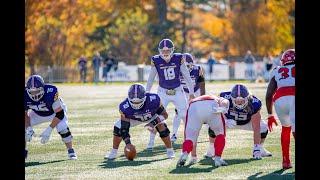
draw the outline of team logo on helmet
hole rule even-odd
[[[136,83],[130,86],[128,93],[128,98],[130,106],[134,109],[138,109],[142,108],[146,99],[146,92],[145,88],[142,84]]]
[[[44,86],[45,84],[43,78],[39,75],[33,75],[29,77],[26,84],[26,88],[28,96],[34,101],[38,101],[43,97],[44,93]]]
[[[245,86],[241,84],[237,84],[232,88],[231,95],[231,99],[233,104],[236,108],[241,110],[245,108],[248,105],[249,97],[250,94],[248,90]]]
[[[173,42],[169,39],[165,39],[161,40],[158,46],[158,50],[161,57],[162,58],[166,61],[169,61],[174,51],[174,46]]]

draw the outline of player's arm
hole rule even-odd
[[[275,118],[273,114],[272,103],[272,98],[277,88],[277,84],[274,77],[272,77],[268,85],[266,95],[266,104],[268,115],[268,125],[269,131],[271,131],[273,130],[272,125],[274,122],[277,126],[278,125]]]
[[[63,109],[61,105],[62,105],[60,100],[58,92],[57,91],[54,97],[54,103],[52,105],[53,109],[55,113],[55,116],[49,126],[52,128],[56,127],[56,126],[60,121],[64,119],[65,114]]]
[[[200,95],[205,95],[206,91],[205,90],[205,81],[203,68],[200,66],[199,77],[197,81],[198,84],[199,82],[200,91]]]
[[[188,86],[190,96],[189,100],[192,100],[194,97],[194,83],[193,83],[191,78],[190,75],[189,71],[186,66],[184,62],[182,62],[180,66],[180,69],[183,76],[186,82],[187,88]]]
[[[147,82],[146,88],[146,92],[150,92],[151,89],[155,78],[157,73],[156,67],[154,65],[153,61],[151,61],[151,69]]]
[[[166,110],[162,104],[160,101],[160,105],[156,112],[156,114],[152,118],[153,120],[144,126],[147,127],[149,131],[153,131],[156,126],[163,121],[168,118],[168,114]]]
[[[261,116],[260,109],[259,111],[252,115],[251,118],[252,126],[254,134],[253,133],[254,142],[255,146],[256,144],[260,144],[261,140],[260,127]]]
[[[120,112],[121,126],[120,130],[122,138],[126,144],[127,146],[127,144],[131,144],[130,136],[129,132],[130,126],[130,119],[126,118],[124,114],[125,113],[122,113],[121,109]]]
[[[26,108],[25,113],[25,141],[30,142],[34,133],[32,126],[31,128],[30,117],[28,115],[27,110]]]
[[[61,106],[61,103],[58,92],[56,92],[54,96],[54,101],[52,105],[53,111],[54,109],[55,116],[49,125],[42,133],[42,134],[39,136],[43,138],[41,138],[41,143],[44,144],[49,141],[51,134],[52,131],[60,121],[64,119],[65,114],[64,111]]]

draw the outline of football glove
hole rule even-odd
[[[41,143],[44,144],[48,142],[50,138],[51,133],[53,129],[54,128],[51,128],[50,126],[48,127],[44,130],[40,136],[41,138]]]
[[[269,115],[268,120],[268,128],[270,132],[273,130],[272,125],[273,127],[273,123],[277,126],[278,126],[278,122],[277,124],[276,120],[273,115]]]
[[[27,129],[25,131],[25,141],[30,142],[32,139],[33,134],[34,136],[34,132],[31,126],[27,127]]]

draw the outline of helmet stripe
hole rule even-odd
[[[166,47],[166,40],[164,40],[164,47]]]
[[[238,86],[238,97],[240,97],[240,85],[236,85]]]
[[[135,93],[134,97],[137,98],[137,85],[133,85],[135,86]]]
[[[34,77],[32,77],[32,80],[31,83],[32,81],[31,86],[33,89],[35,87],[34,82]]]

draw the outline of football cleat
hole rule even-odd
[[[271,157],[272,156],[271,152],[270,152],[263,147],[261,149],[261,156],[264,157]]]
[[[117,151],[119,150],[116,149],[112,149],[111,152],[106,154],[104,158],[107,159],[111,160],[115,159],[117,155]]]
[[[188,157],[188,153],[182,153],[177,163],[178,168],[179,167],[184,166],[186,162]]]
[[[214,159],[214,163],[216,167],[225,166],[229,165],[220,157],[216,156]]]
[[[77,158],[77,156],[73,148],[69,149],[68,150],[68,156],[70,160],[76,160]]]

